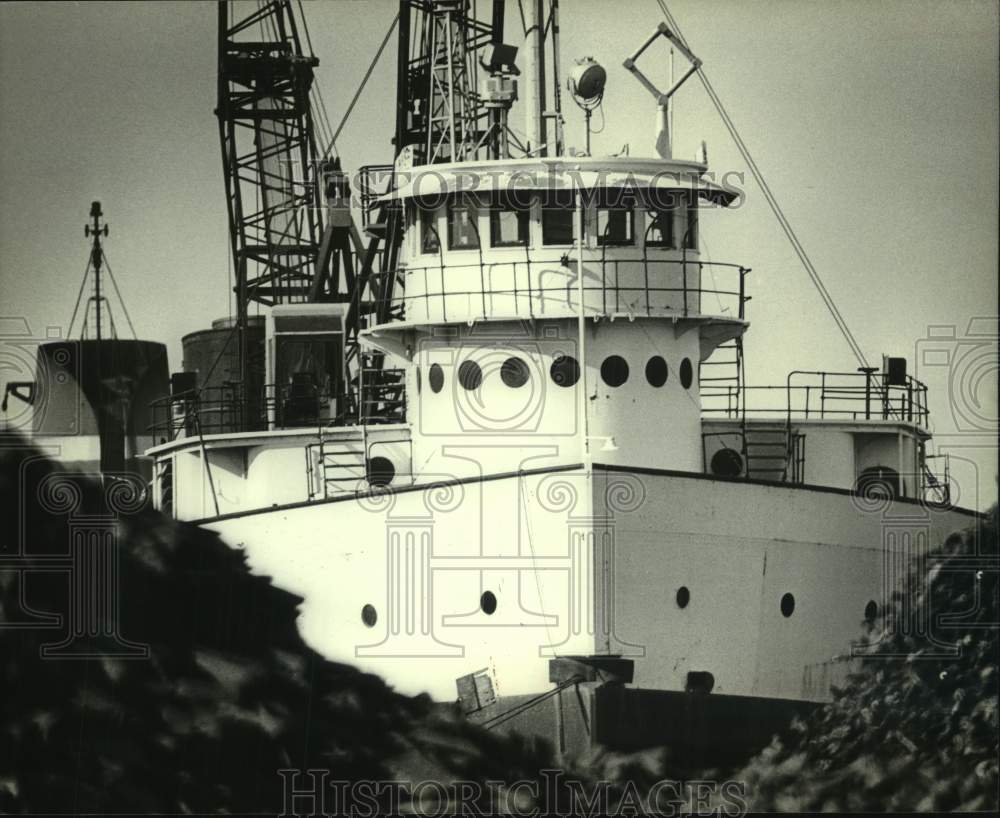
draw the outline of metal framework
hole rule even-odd
[[[413,146],[415,165],[476,159],[482,140],[487,112],[480,99],[478,91],[478,51],[487,45],[502,40],[504,0],[492,0],[490,19],[479,18],[476,0],[400,0],[399,62],[397,81],[397,156],[406,146]]]
[[[220,1],[218,8],[218,88],[217,109],[235,282],[240,381],[248,384],[246,327],[250,303],[269,305],[310,301],[349,300],[354,281],[348,190],[338,160],[323,158],[317,146],[310,96],[317,57],[304,53],[300,35],[306,23],[297,20],[290,0],[268,0],[254,4]]]

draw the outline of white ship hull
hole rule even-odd
[[[912,501],[885,502],[860,498],[848,491],[722,479],[699,474],[580,465],[475,479],[230,515],[205,523],[231,544],[244,548],[252,569],[304,598],[300,625],[304,638],[324,656],[378,673],[403,692],[454,701],[457,678],[486,668],[500,698],[550,691],[549,660],[556,656],[616,654],[633,660],[636,688],[682,692],[690,684],[689,673],[711,674],[714,694],[821,701],[859,638],[869,604],[882,605],[911,560],[975,518],[967,512],[937,509]],[[487,615],[480,602],[485,591],[496,595],[496,612]],[[364,606],[374,607],[376,622],[364,622]]]

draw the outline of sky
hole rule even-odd
[[[930,405],[938,440],[970,461],[968,483],[978,468],[979,507],[996,494],[996,382],[998,111],[997,4],[963,0],[673,0],[668,4],[869,361],[879,362],[883,353],[907,357],[931,389]],[[180,337],[230,313],[231,277],[221,159],[215,116],[216,14],[215,3],[14,3],[0,4],[0,316],[24,318],[36,336],[68,325],[89,249],[83,231],[91,200],[101,200],[110,229],[106,252],[139,335],[168,343],[172,369],[180,369]],[[747,370],[750,383],[782,383],[789,369],[853,370],[857,364],[748,173],[744,206],[733,212],[712,211],[702,221],[703,255],[751,266]],[[655,0],[561,0],[563,73],[575,57],[592,56],[608,69],[602,131],[593,136],[593,153],[653,154],[653,100],[621,65],[662,19]],[[323,98],[336,125],[397,10],[394,0],[331,0],[305,3]],[[395,57],[389,47],[337,143],[346,167],[390,161]],[[693,157],[704,139],[714,172],[746,172],[746,167],[697,79],[676,95],[676,156]],[[639,63],[654,81],[666,82],[667,52],[658,43]],[[568,144],[583,145],[582,114],[564,99]],[[952,364],[920,365],[927,344],[953,349]],[[506,39],[518,45],[520,24],[512,2]],[[967,333],[973,318],[985,318],[986,336]]]

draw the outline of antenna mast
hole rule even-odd
[[[95,293],[93,299],[95,303],[96,323],[96,340],[100,341],[102,337],[102,320],[101,307],[103,298],[101,292],[101,277],[103,257],[103,251],[100,239],[101,235],[107,237],[109,232],[108,224],[101,225],[100,220],[103,215],[99,201],[94,201],[91,206],[90,215],[93,222],[89,225],[85,225],[85,237],[94,236],[91,251],[91,264],[94,270]]]

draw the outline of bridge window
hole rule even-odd
[[[528,209],[515,207],[511,202],[498,202],[491,206],[490,213],[490,242],[492,247],[524,246],[528,244],[530,214]]]
[[[460,197],[449,202],[448,209],[448,246],[450,250],[475,249],[479,248],[479,240],[476,223],[477,209],[475,201],[469,197]]]
[[[432,210],[422,209],[419,212],[419,219],[421,238],[421,252],[424,254],[437,254],[440,250],[440,245],[439,238],[436,227],[436,212]]]
[[[572,191],[556,191],[544,198],[542,210],[542,236],[544,245],[568,245],[574,243],[576,236],[575,224],[576,220],[576,208]]]
[[[676,249],[674,209],[663,209],[661,210],[650,210],[646,211],[647,229],[644,244],[648,247]]]
[[[599,246],[630,246],[634,244],[634,211],[631,207],[601,208],[597,209],[597,238]]]

